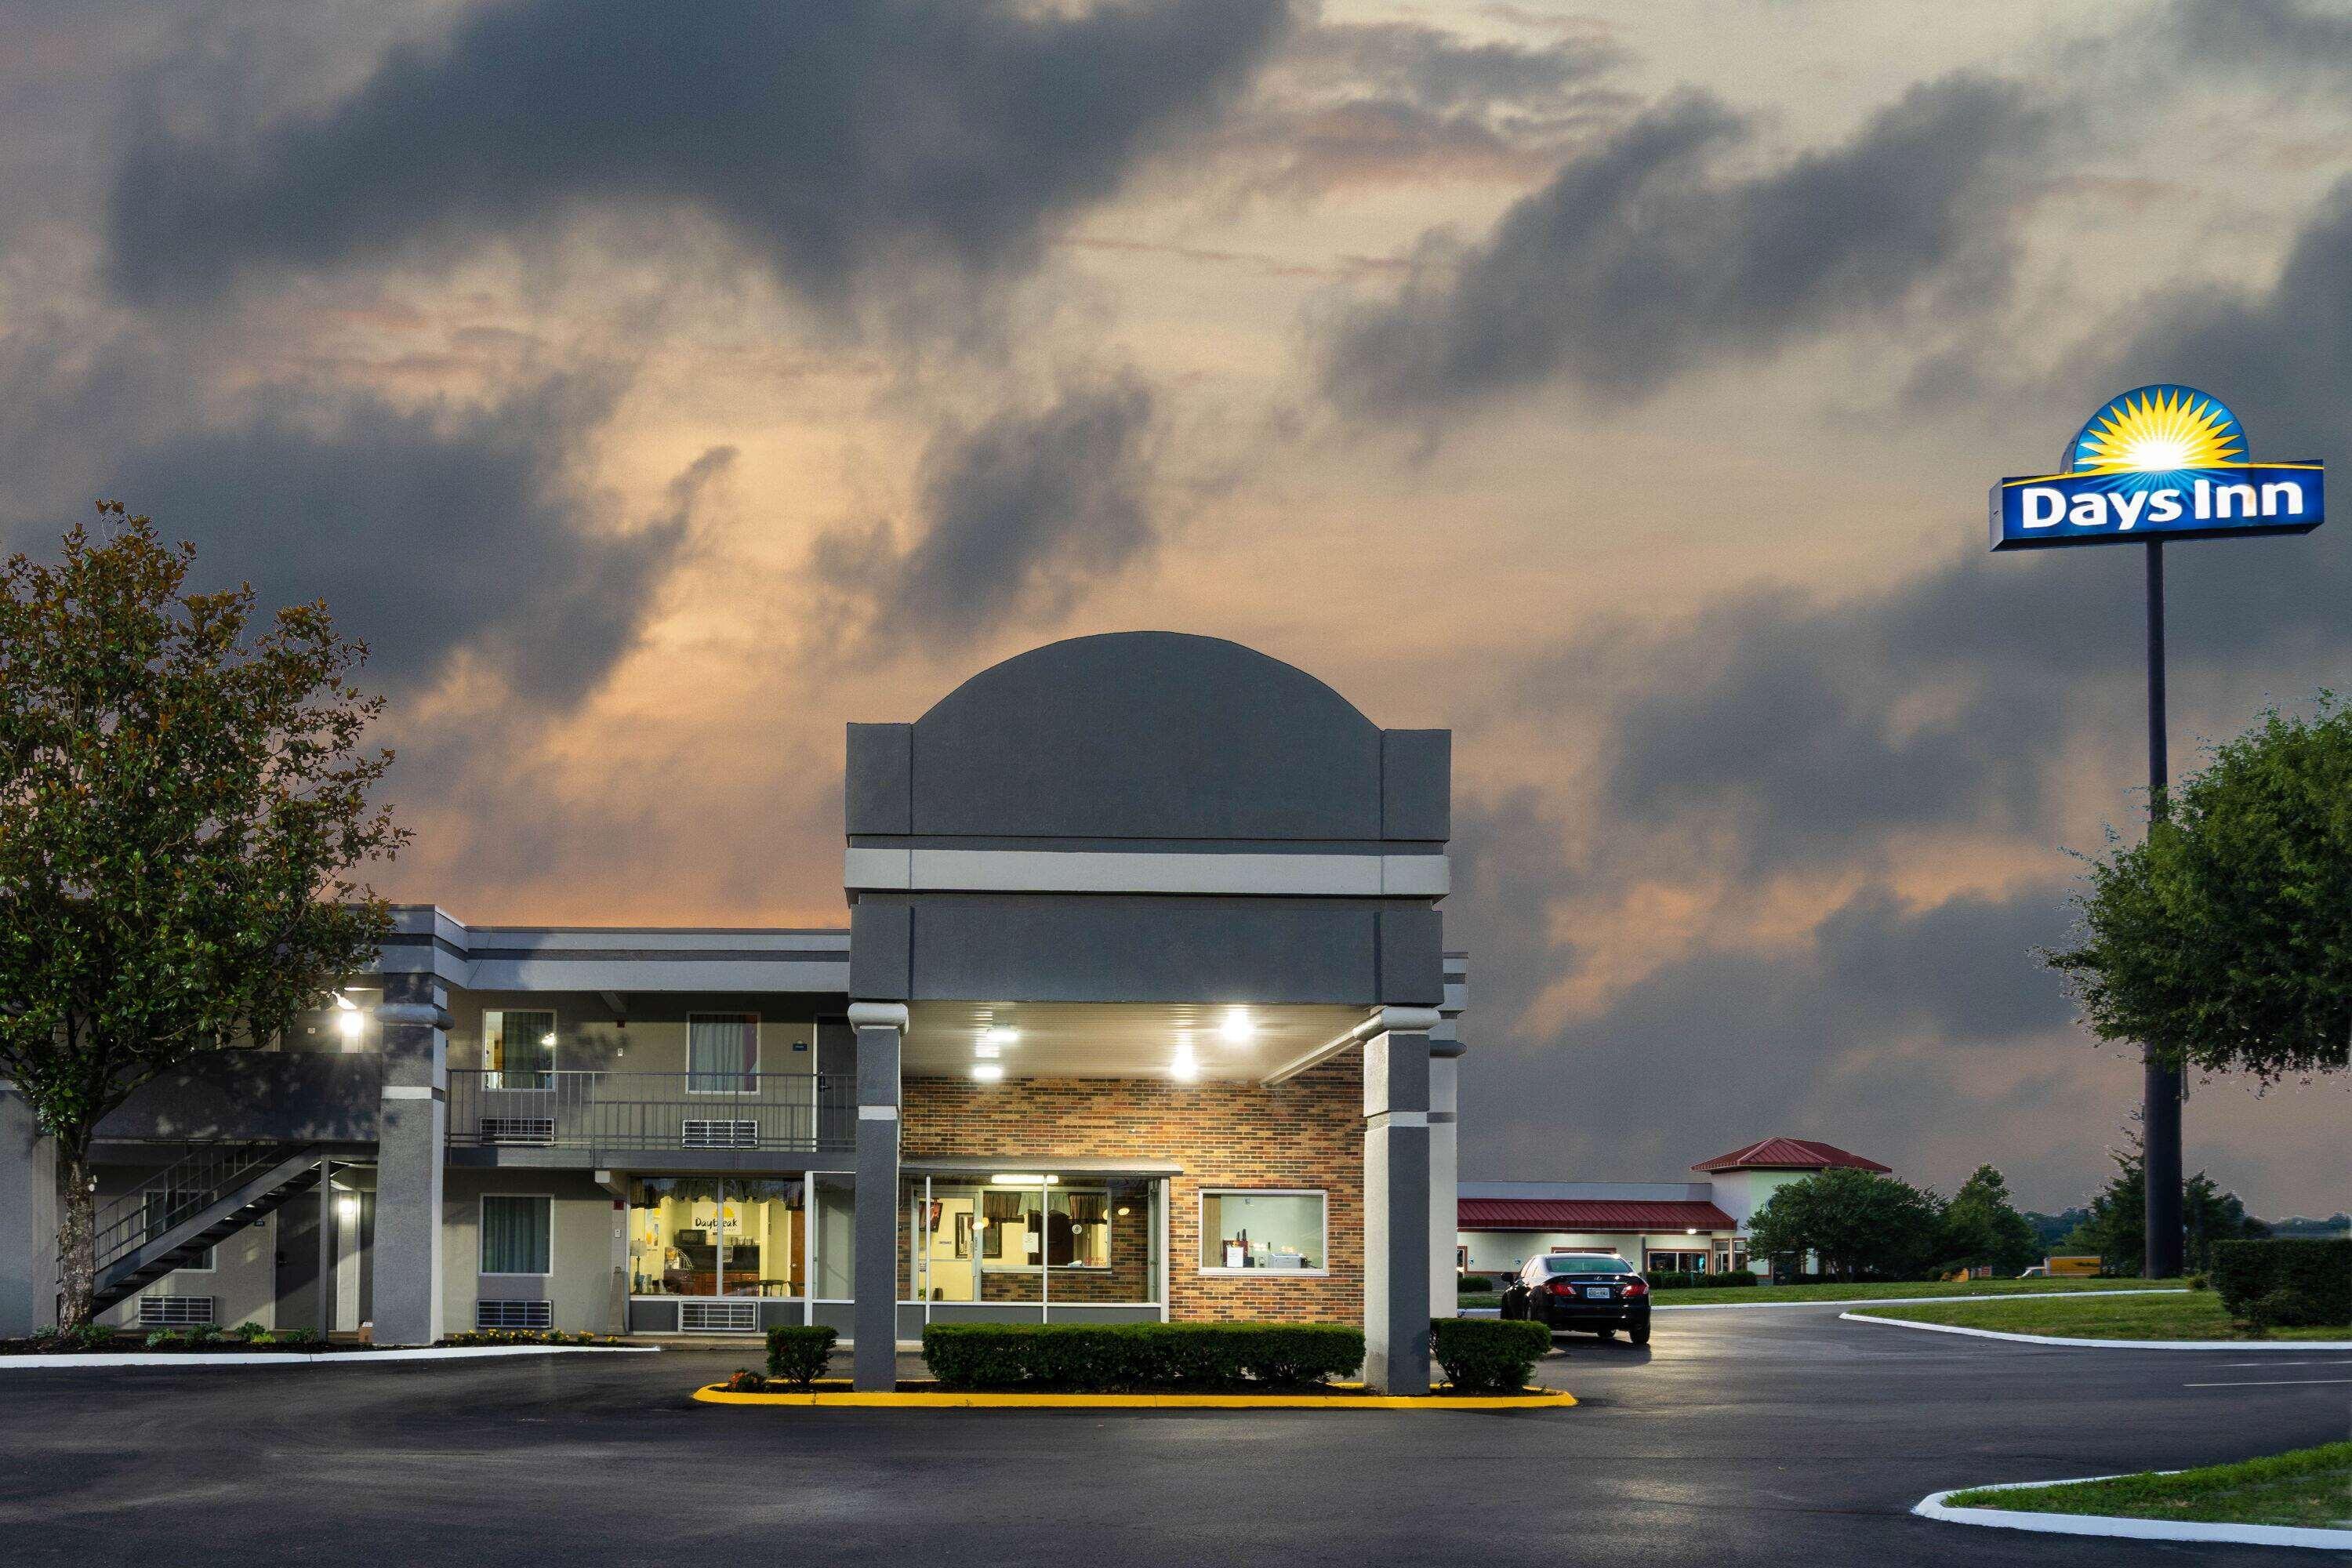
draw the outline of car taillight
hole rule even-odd
[[[1649,1293],[1649,1288],[1645,1282],[1637,1279],[1625,1280],[1623,1290],[1624,1297],[1630,1298],[1644,1296]]]
[[[1573,1296],[1577,1288],[1571,1280],[1564,1279],[1555,1279],[1548,1283],[1547,1289],[1555,1296]]]

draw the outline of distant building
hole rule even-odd
[[[1822,1171],[1842,1167],[1888,1174],[1890,1167],[1823,1142],[1774,1136],[1693,1165],[1707,1181],[1660,1183],[1542,1183],[1462,1181],[1457,1194],[1457,1264],[1467,1270],[1512,1272],[1532,1256],[1553,1251],[1603,1251],[1624,1257],[1647,1272],[1679,1271],[1725,1273],[1749,1268],[1748,1239],[1750,1218],[1781,1185]]]

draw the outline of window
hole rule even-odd
[[[480,1202],[480,1272],[485,1274],[544,1275],[551,1273],[551,1199],[546,1195],[485,1195]]]
[[[1552,1275],[1628,1275],[1635,1272],[1631,1264],[1614,1255],[1582,1253],[1555,1253],[1541,1259],[1546,1273]]]
[[[142,1198],[145,1238],[152,1241],[195,1215],[213,1202],[213,1194],[179,1190],[150,1191]],[[189,1261],[179,1266],[182,1272],[211,1272],[216,1268],[216,1249],[209,1245]]]
[[[1654,1273],[1673,1272],[1703,1273],[1706,1271],[1709,1253],[1706,1250],[1653,1249],[1647,1252],[1647,1269]]]
[[[750,1092],[757,1090],[760,1017],[756,1013],[693,1013],[688,1015],[688,1093],[725,1093]]]
[[[483,1015],[485,1065],[489,1069],[485,1087],[491,1089],[540,1090],[551,1089],[557,1040],[556,1015],[551,1011],[491,1011]]]
[[[1328,1272],[1326,1194],[1317,1190],[1204,1190],[1202,1194],[1200,1270],[1209,1274],[1237,1273],[1262,1269],[1315,1276]]]

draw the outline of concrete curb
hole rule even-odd
[[[2184,1286],[2105,1290],[2015,1292],[1918,1297],[1864,1298],[1803,1300],[1764,1300],[1732,1302],[1664,1304],[1654,1299],[1653,1311],[1677,1311],[1811,1308],[1850,1308],[1858,1306],[1943,1304],[1953,1302],[2096,1298],[2189,1293]]]
[[[310,1365],[324,1363],[381,1364],[431,1361],[576,1353],[659,1353],[663,1346],[529,1345],[525,1346],[427,1347],[362,1352],[131,1352],[113,1353],[84,1352],[0,1356],[0,1372],[16,1369],[93,1368],[122,1366],[209,1366]]]
[[[1939,1521],[2049,1533],[2182,1542],[2240,1543],[2342,1550],[2352,1547],[2352,1530],[2154,1520],[2117,1516],[2052,1513],[1951,1506],[1945,1500],[1959,1492],[2009,1490],[2117,1479],[2105,1476],[2067,1480],[2016,1482],[1980,1487],[1957,1488],[1929,1494],[1910,1510],[1916,1515]]]
[[[1993,1331],[1843,1311],[1839,1316],[1843,1321],[2034,1345],[2077,1348],[2208,1352],[2336,1352],[2352,1351],[2352,1341],[2146,1341],[2052,1336]]]
[[[694,1400],[712,1405],[885,1409],[976,1409],[1335,1410],[1484,1411],[1559,1409],[1578,1404],[1570,1393],[1549,1390],[1514,1395],[1384,1395],[1234,1394],[1061,1394],[818,1391],[808,1393],[731,1393],[714,1384],[695,1390]]]

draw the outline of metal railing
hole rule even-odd
[[[450,1069],[448,1076],[448,1141],[452,1145],[599,1150],[832,1152],[854,1150],[857,1112],[855,1080],[849,1075],[614,1072],[596,1070],[513,1071]]]
[[[95,1226],[95,1269],[100,1275],[135,1249],[198,1214],[289,1155],[299,1146],[275,1142],[225,1142],[202,1145],[126,1194],[107,1201],[97,1212]]]

